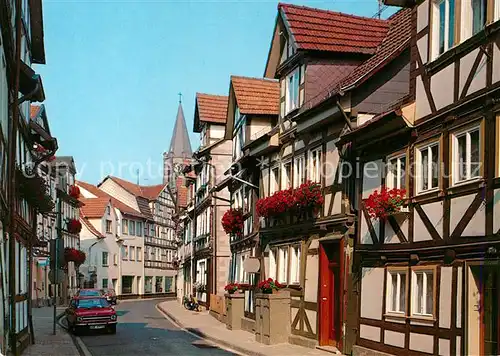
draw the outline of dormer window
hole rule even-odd
[[[299,106],[299,68],[297,68],[286,77],[286,114],[298,108]]]

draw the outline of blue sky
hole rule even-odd
[[[227,95],[229,75],[262,76],[277,12],[277,1],[103,1],[44,0],[44,21],[46,56],[47,64],[36,68],[42,76],[47,99],[45,103],[52,132],[58,139],[60,149],[58,155],[74,155],[80,179],[96,184],[108,173],[133,181],[137,181],[136,170],[140,169],[140,184],[153,184],[161,182],[162,153],[168,149],[178,104],[178,93],[183,92],[183,106],[188,126],[192,130],[195,92],[201,92]],[[297,4],[368,16],[372,16],[377,10],[377,0],[331,0],[327,1],[292,1]],[[191,132],[191,142],[194,151],[198,145],[198,136]]]

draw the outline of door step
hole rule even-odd
[[[343,354],[336,348],[337,347],[326,345],[322,346],[316,346],[316,350],[317,349],[334,354],[341,355]]]

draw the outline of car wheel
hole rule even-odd
[[[112,324],[114,325],[110,325],[108,328],[110,334],[116,334],[116,324]]]

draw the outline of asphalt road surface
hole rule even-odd
[[[223,350],[180,329],[163,316],[155,307],[159,300],[145,300],[143,301],[123,302],[116,306],[119,321],[116,335],[93,332],[80,335],[81,339],[93,356],[133,355],[140,356],[159,355],[163,356],[172,355],[202,355],[225,356],[234,355],[233,353]]]

